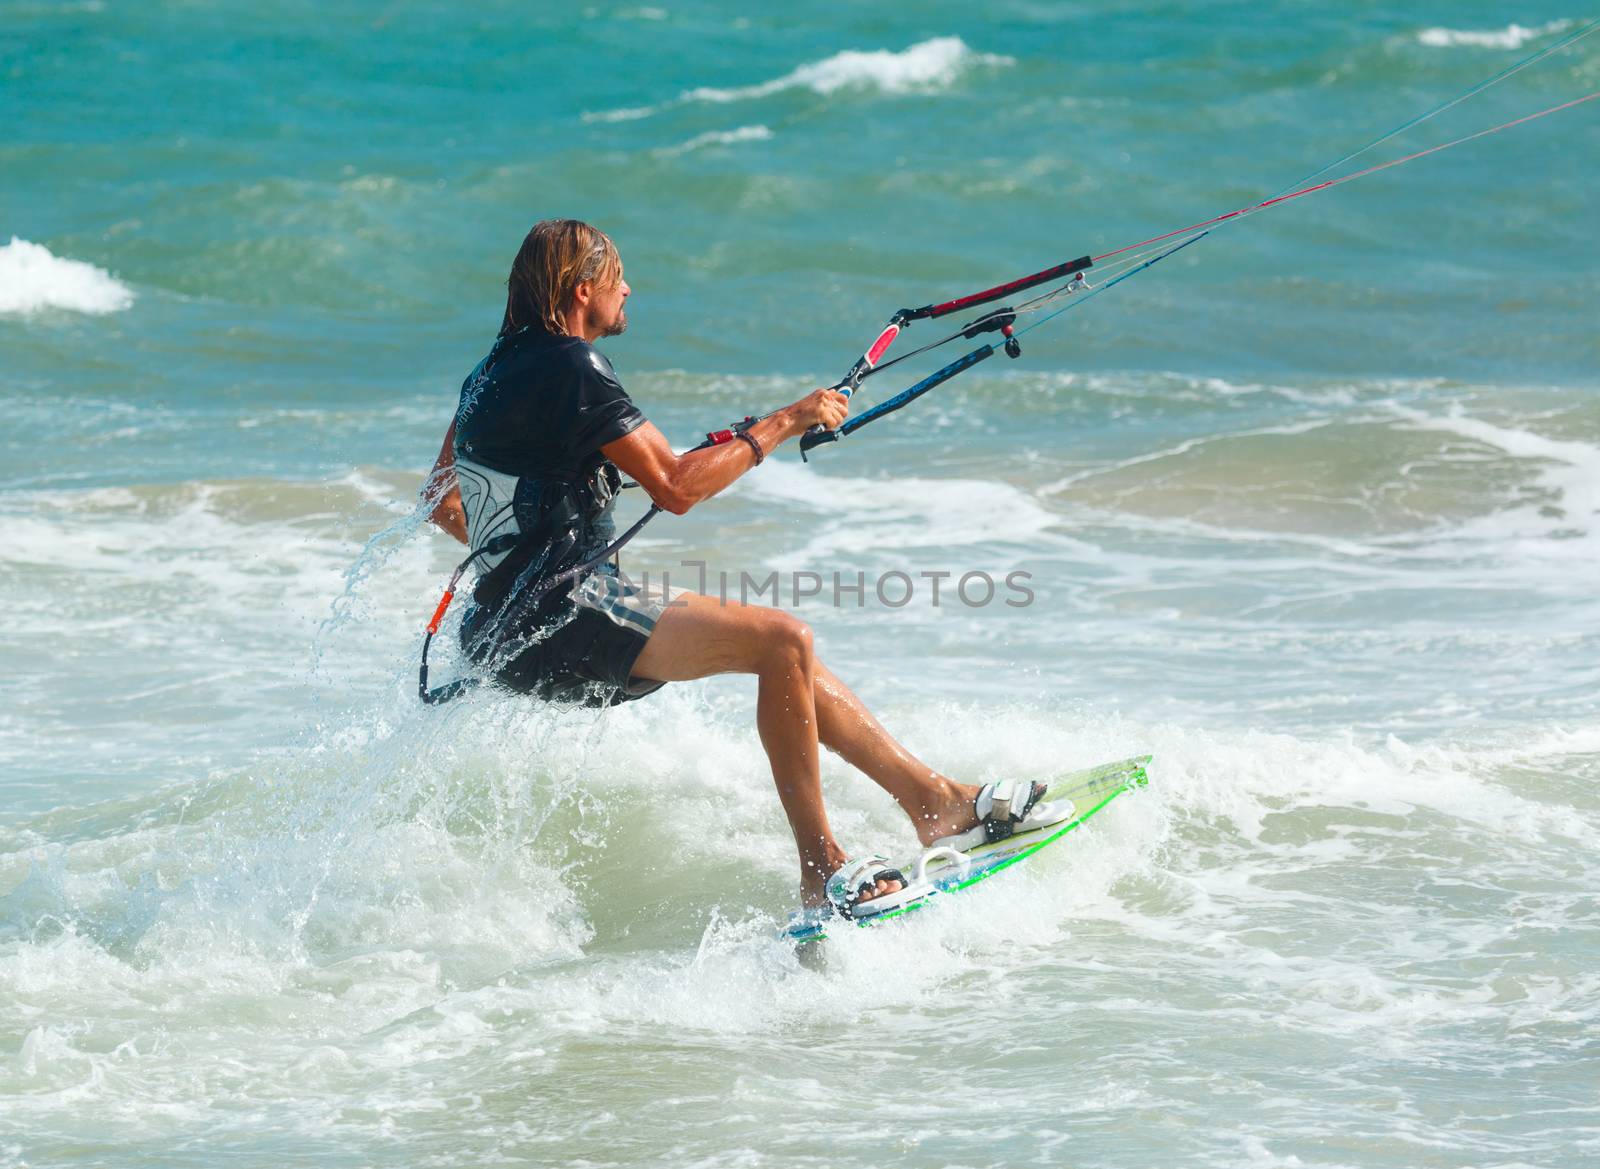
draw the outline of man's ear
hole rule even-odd
[[[592,284],[587,281],[581,281],[575,287],[573,293],[573,300],[576,307],[584,307],[591,301],[594,289]]]

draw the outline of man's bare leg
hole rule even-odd
[[[919,841],[926,846],[941,838],[971,828],[978,822],[974,804],[980,788],[956,783],[917,759],[887,732],[853,692],[819,661],[815,667],[815,701],[820,742],[883,787],[901,806],[915,826]]]
[[[754,673],[758,676],[757,726],[800,856],[802,901],[810,906],[825,903],[825,879],[850,859],[831,834],[823,801],[820,780],[816,691],[817,669],[809,627],[781,611],[754,606],[727,605],[708,597],[687,593],[663,613],[633,668],[634,677],[666,682],[690,680],[722,673]],[[866,896],[878,896],[899,889],[899,882],[881,881]]]

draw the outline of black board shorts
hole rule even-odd
[[[533,613],[514,618],[496,645],[499,626],[484,609],[473,609],[463,622],[461,636],[464,652],[507,688],[551,702],[607,707],[641,698],[661,688],[664,682],[632,680],[632,669],[666,607],[683,591],[632,585],[609,568],[596,571],[553,606],[542,605]]]

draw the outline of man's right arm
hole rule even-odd
[[[645,489],[657,507],[681,515],[696,504],[717,494],[756,464],[748,442],[735,441],[676,454],[662,433],[648,421],[625,436],[602,446],[602,453]],[[848,414],[848,398],[830,388],[823,388],[760,420],[747,433],[766,455],[788,440],[804,434],[813,424],[835,429]]]
[[[429,517],[431,522],[465,545],[470,541],[458,483],[454,470],[454,452],[455,423],[452,419],[433,469],[422,489],[422,500],[433,505]]]

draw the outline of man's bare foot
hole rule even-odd
[[[849,863],[850,858],[841,851],[814,862],[802,862],[801,888],[802,905],[807,908],[821,907],[829,904],[826,889],[827,880],[834,873]],[[905,887],[901,881],[890,879],[880,879],[869,889],[863,890],[858,900],[862,903],[900,890]]]
[[[919,807],[905,809],[913,821],[919,841],[924,847],[932,845],[936,840],[963,832],[974,827],[980,822],[974,805],[981,787],[958,784],[942,776],[926,801]]]

